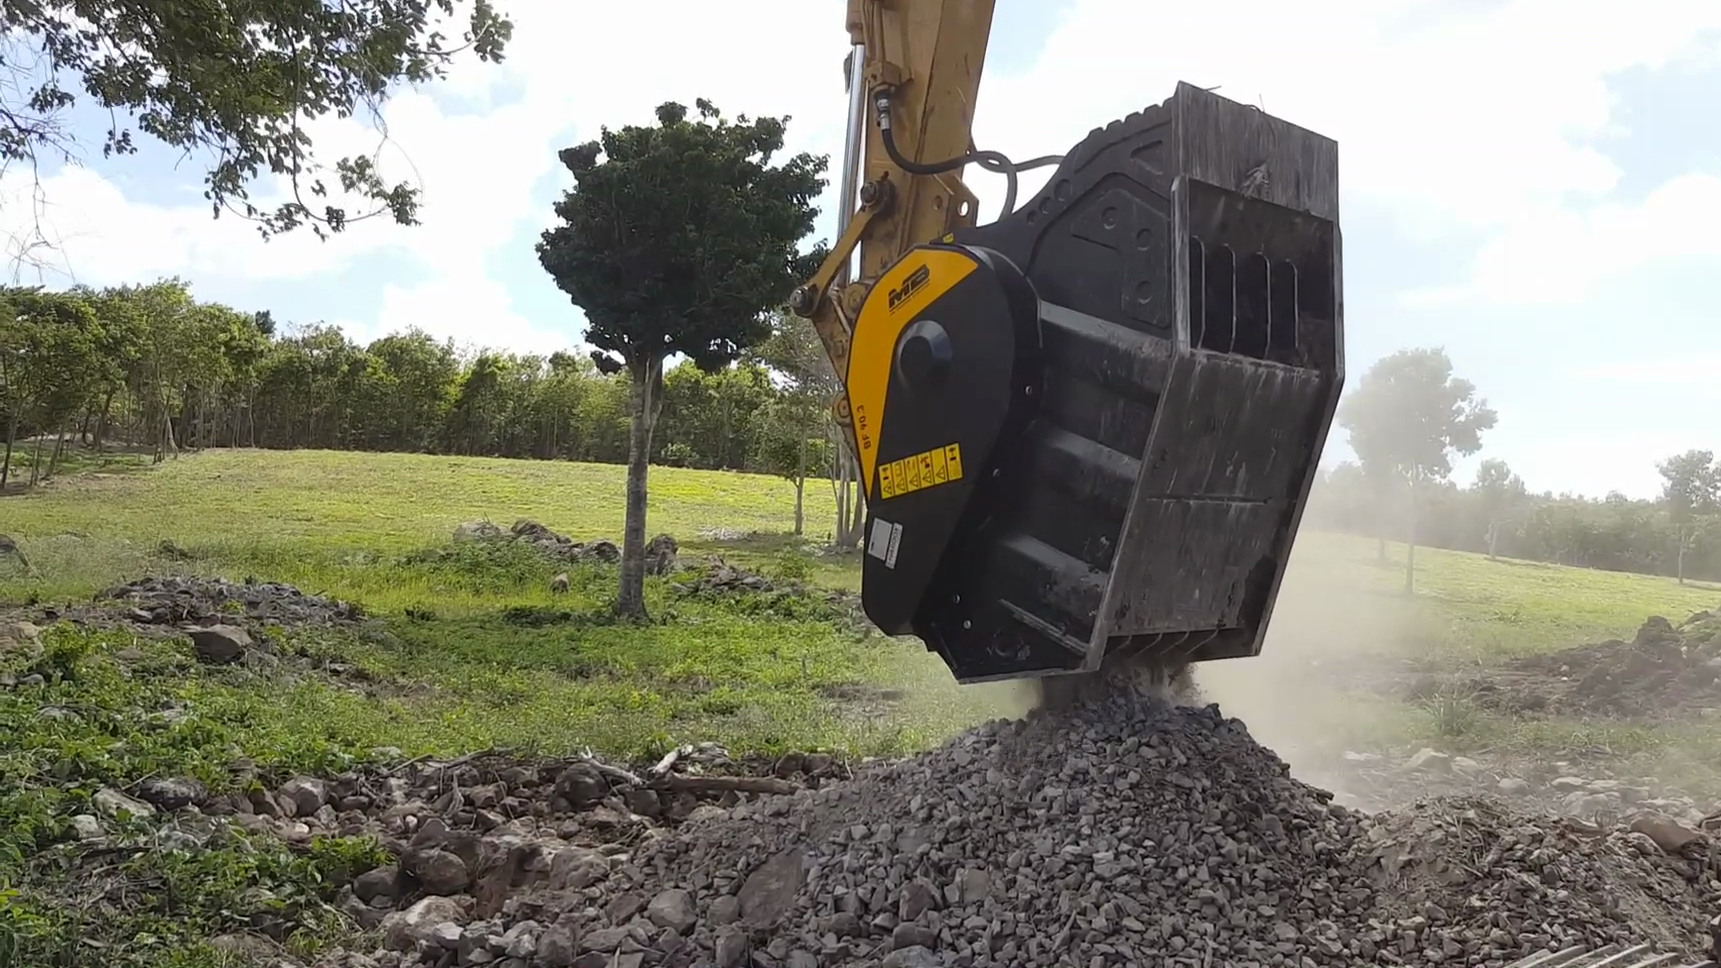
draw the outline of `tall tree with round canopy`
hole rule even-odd
[[[561,151],[558,157],[577,182],[553,207],[560,224],[544,232],[537,249],[542,266],[585,315],[599,365],[626,367],[632,387],[625,527],[618,612],[631,618],[645,615],[643,592],[647,478],[653,431],[661,407],[664,361],[671,354],[683,354],[708,373],[721,369],[772,334],[768,316],[823,260],[822,246],[804,254],[798,245],[811,232],[817,211],[813,203],[824,187],[828,159],[801,152],[776,166],[771,159],[782,150],[788,118],[724,119],[716,106],[700,98],[694,118],[683,104],[665,103],[656,110],[657,124],[603,129],[599,139]]]

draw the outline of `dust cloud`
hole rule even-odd
[[[1223,713],[1244,720],[1254,738],[1284,759],[1299,779],[1332,789],[1345,773],[1341,766],[1344,752],[1376,746],[1390,705],[1371,696],[1367,686],[1428,641],[1427,630],[1416,629],[1416,611],[1385,582],[1364,584],[1361,579],[1373,562],[1359,562],[1324,549],[1312,550],[1306,537],[1293,550],[1260,656],[1199,664],[1194,675],[1202,700],[1219,703]]]
[[[1384,731],[1403,727],[1406,709],[1393,695],[1404,674],[1404,661],[1426,650],[1439,631],[1417,625],[1429,615],[1399,592],[1403,564],[1401,546],[1387,563],[1376,562],[1373,543],[1338,541],[1306,529],[1291,556],[1261,655],[1202,663],[1189,670],[1193,688],[1185,681],[1151,684],[1123,683],[1133,691],[1183,704],[1218,703],[1225,714],[1243,720],[1254,738],[1286,761],[1300,780],[1341,792],[1358,764],[1345,762],[1345,752],[1378,749]],[[984,717],[1020,718],[1037,709],[1076,703],[1088,690],[1108,691],[1121,683],[1086,682],[1056,676],[961,686],[966,708]],[[922,702],[938,702],[946,698],[942,682],[923,684]]]

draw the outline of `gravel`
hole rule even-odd
[[[330,953],[317,968],[987,968],[991,966],[1497,966],[1564,947],[1649,943],[1692,960],[1710,944],[1705,922],[1721,908],[1721,863],[1703,825],[1660,811],[1668,802],[1629,796],[1609,823],[1563,817],[1494,795],[1443,796],[1373,815],[1339,805],[1332,794],[1294,779],[1283,761],[1218,709],[1123,697],[1091,697],[1018,720],[987,723],[915,758],[847,765],[821,753],[736,761],[714,746],[685,747],[658,763],[619,767],[584,758],[526,763],[483,753],[438,766],[379,751],[380,765],[329,778],[300,777],[243,795],[213,795],[189,779],[155,778],[124,791],[100,789],[76,836],[100,844],[122,813],[148,817],[189,844],[223,821],[302,845],[325,834],[378,836],[395,862],[357,875],[335,904],[381,941],[378,951]],[[1417,770],[1463,772],[1419,753]],[[1599,779],[1570,792],[1593,797]]]
[[[473,846],[432,819],[414,839],[411,850],[464,852],[482,872],[536,840],[542,851],[524,858],[501,892],[482,888],[453,948],[426,935],[448,916],[447,898],[403,893],[381,928],[395,947],[351,964],[459,966],[500,963],[510,968],[880,966],[1228,966],[1505,965],[1528,954],[1571,946],[1646,941],[1689,954],[1708,945],[1704,922],[1721,893],[1706,837],[1678,827],[1610,829],[1515,811],[1495,798],[1440,799],[1376,817],[1356,812],[1291,777],[1285,764],[1217,710],[1109,699],[982,726],[919,758],[862,767],[850,781],[719,807],[707,803],[674,828],[634,827],[613,843],[573,847],[568,826],[538,836],[516,823]]]

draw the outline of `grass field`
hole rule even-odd
[[[0,964],[81,965],[94,956],[122,968],[225,968],[209,939],[288,903],[297,914],[289,940],[305,953],[345,936],[326,904],[344,869],[363,869],[375,845],[333,837],[303,852],[257,838],[210,846],[203,852],[149,851],[118,864],[67,865],[71,820],[103,785],[122,788],[144,776],[191,777],[216,790],[252,782],[234,771],[239,757],[267,783],[299,771],[329,773],[390,746],[404,755],[452,755],[488,748],[557,753],[587,747],[613,756],[652,757],[675,743],[715,740],[739,752],[821,748],[854,754],[892,754],[923,747],[986,717],[1022,712],[1031,696],[1020,686],[959,687],[919,644],[858,633],[820,588],[857,588],[858,559],[818,554],[834,510],[828,486],[809,482],[806,542],[789,537],[794,491],[780,479],[653,468],[649,530],[676,535],[687,559],[711,553],[774,577],[806,580],[805,592],[692,597],[661,578],[648,581],[651,624],[617,624],[606,612],[616,573],[602,566],[573,568],[571,595],[551,597],[546,581],[556,568],[521,546],[452,545],[451,531],[464,520],[531,518],[577,539],[616,538],[622,525],[622,468],[559,463],[318,452],[211,452],[147,467],[134,459],[91,461],[46,488],[0,498],[0,529],[27,548],[35,574],[0,567],[0,676],[40,676],[37,686],[0,689]],[[1721,602],[1717,588],[1429,550],[1418,552],[1417,596],[1402,596],[1402,547],[1383,565],[1372,541],[1309,531],[1299,541],[1263,657],[1203,668],[1197,681],[1273,746],[1400,750],[1425,744],[1551,759],[1575,750],[1609,750],[1675,776],[1716,760],[1718,732],[1705,725],[1673,730],[1573,721],[1518,723],[1450,700],[1413,705],[1343,687],[1372,658],[1486,665],[1520,654],[1631,634],[1649,613],[1677,618]],[[78,602],[121,580],[174,571],[257,577],[360,603],[382,623],[363,632],[299,629],[270,632],[285,662],[273,667],[209,667],[193,661],[188,644],[57,625],[36,653],[7,644],[8,606]],[[97,873],[141,899],[88,923],[81,901]],[[164,540],[190,555],[162,554]]]
[[[576,539],[617,538],[622,520],[622,468],[614,466],[414,455],[322,452],[220,451],[170,461],[139,474],[117,463],[0,503],[0,523],[13,535],[30,540],[43,576],[38,582],[0,581],[0,595],[78,595],[144,568],[157,541],[171,539],[217,569],[254,572],[363,600],[380,611],[396,610],[449,594],[377,575],[372,559],[443,542],[458,522],[487,518],[506,526],[518,517],[532,518]],[[1416,603],[1392,602],[1430,647],[1520,653],[1629,632],[1648,614],[1682,615],[1721,602],[1721,588],[1668,580],[1419,548]],[[737,473],[653,468],[649,529],[676,535],[685,547],[769,569],[792,522],[793,489],[786,481]],[[1373,541],[1310,531],[1300,541],[1287,596],[1297,595],[1297,578],[1319,572],[1322,583],[1360,595],[1394,598],[1402,580],[1402,545],[1388,566],[1377,564]],[[828,538],[834,506],[828,484],[814,480],[807,485],[806,538]],[[858,564],[806,561],[817,583],[858,588]],[[703,537],[716,530],[760,533],[754,541],[724,542]],[[462,602],[475,607],[496,604],[487,590]]]
[[[1007,686],[959,688],[917,643],[863,640],[810,609],[758,613],[734,604],[686,599],[656,580],[648,591],[658,622],[640,629],[601,620],[613,573],[577,571],[573,599],[552,600],[545,583],[553,567],[529,558],[411,563],[408,554],[444,544],[460,521],[531,518],[580,540],[620,534],[623,469],[611,466],[411,455],[224,451],[191,456],[138,472],[119,464],[0,501],[0,527],[27,544],[38,575],[0,578],[0,600],[72,600],[139,573],[185,570],[256,576],[359,602],[390,623],[387,640],[323,643],[376,676],[423,686],[381,700],[307,685],[259,716],[286,729],[320,731],[337,746],[395,745],[413,752],[454,752],[481,746],[563,748],[578,744],[635,755],[691,738],[769,749],[821,746],[878,754],[919,747],[987,715],[1020,710],[1023,690]],[[1402,548],[1383,566],[1371,541],[1310,531],[1299,541],[1265,658],[1329,659],[1372,653],[1412,654],[1447,661],[1481,661],[1628,634],[1650,613],[1681,617],[1721,600],[1714,587],[1433,550],[1418,551],[1417,597],[1400,596]],[[815,556],[787,538],[794,492],[786,481],[730,473],[653,468],[649,530],[675,534],[688,555],[715,554],[762,571],[844,589],[859,585],[856,558]],[[814,481],[807,486],[807,539],[828,537],[834,507],[828,485]],[[519,611],[553,606],[581,615],[578,621],[520,624]],[[1400,740],[1431,728],[1414,709],[1401,725],[1377,736]],[[154,549],[167,539],[194,555],[189,563],[161,560]],[[890,703],[854,700],[886,690]],[[757,534],[723,541],[718,532]]]

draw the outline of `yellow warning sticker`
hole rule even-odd
[[[936,448],[904,459],[881,463],[879,467],[880,496],[883,500],[955,481],[962,477],[962,464],[959,444],[953,443],[940,448]]]

